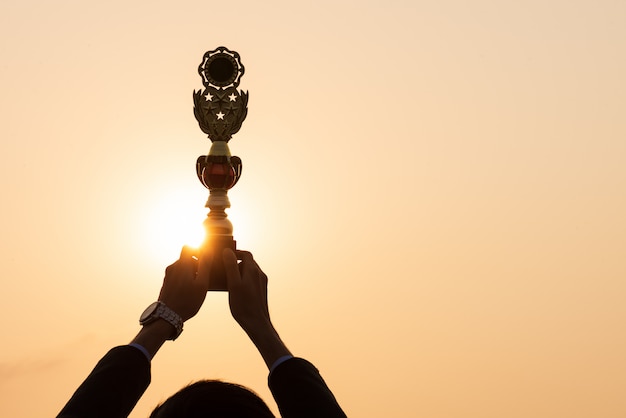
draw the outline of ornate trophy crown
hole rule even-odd
[[[194,92],[194,113],[202,131],[208,135],[211,141],[223,141],[228,142],[234,133],[238,132],[247,114],[248,93],[237,90],[240,80],[246,70],[240,60],[239,54],[224,47],[218,47],[217,49],[205,53],[201,64],[197,70],[202,78],[205,89]]]

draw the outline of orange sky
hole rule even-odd
[[[55,415],[102,355],[112,346],[126,343],[138,332],[138,314],[157,297],[165,267],[176,259],[180,247],[202,224],[207,193],[194,176],[195,159],[210,147],[193,116],[192,91],[203,87],[196,71],[204,52],[222,44],[240,53],[246,71],[239,88],[250,91],[249,116],[229,146],[244,161],[243,177],[230,194],[232,208],[228,211],[239,247],[251,250],[270,278],[270,308],[275,324],[292,352],[315,362],[350,417],[622,417],[626,414],[625,305],[626,277],[626,4],[622,1],[414,1],[220,2],[53,2],[4,0],[0,6],[0,104],[2,216],[0,222],[3,344],[0,353],[0,416],[31,418]],[[225,293],[212,293],[180,338],[162,349],[153,362],[153,383],[130,417],[145,417],[156,404],[190,381],[210,377],[239,382],[259,392],[276,411],[266,386],[266,369],[259,355],[229,315]]]

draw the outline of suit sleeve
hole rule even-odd
[[[309,362],[300,358],[292,358],[279,365],[269,376],[269,386],[283,418],[324,418],[347,417],[315,367]]]
[[[56,418],[124,418],[128,416],[150,383],[150,363],[143,353],[136,348],[128,346],[120,346],[112,349],[101,359],[90,374],[77,390]]]

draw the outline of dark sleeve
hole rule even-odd
[[[129,346],[120,346],[112,349],[100,360],[92,372],[80,386],[56,418],[126,418],[131,411],[150,383],[150,363],[144,354],[139,349]]]
[[[347,417],[338,404],[334,396],[315,367],[309,362],[300,358],[292,358],[280,364],[269,376],[269,386],[283,418],[318,418]]]

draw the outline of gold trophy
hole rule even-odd
[[[210,209],[204,224],[206,235],[203,245],[215,248],[211,274],[210,290],[227,290],[226,276],[223,267],[221,255],[223,248],[236,249],[236,242],[233,238],[233,227],[224,209],[231,207],[227,193],[239,180],[242,170],[241,158],[231,155],[228,143],[234,134],[238,132],[247,114],[248,93],[236,90],[244,73],[244,67],[241,63],[239,54],[224,47],[219,47],[214,50],[206,52],[198,69],[204,88],[193,93],[194,105],[194,114],[202,131],[207,134],[212,143],[209,153],[198,158],[196,164],[196,172],[200,181],[209,191],[209,196],[205,206]]]

